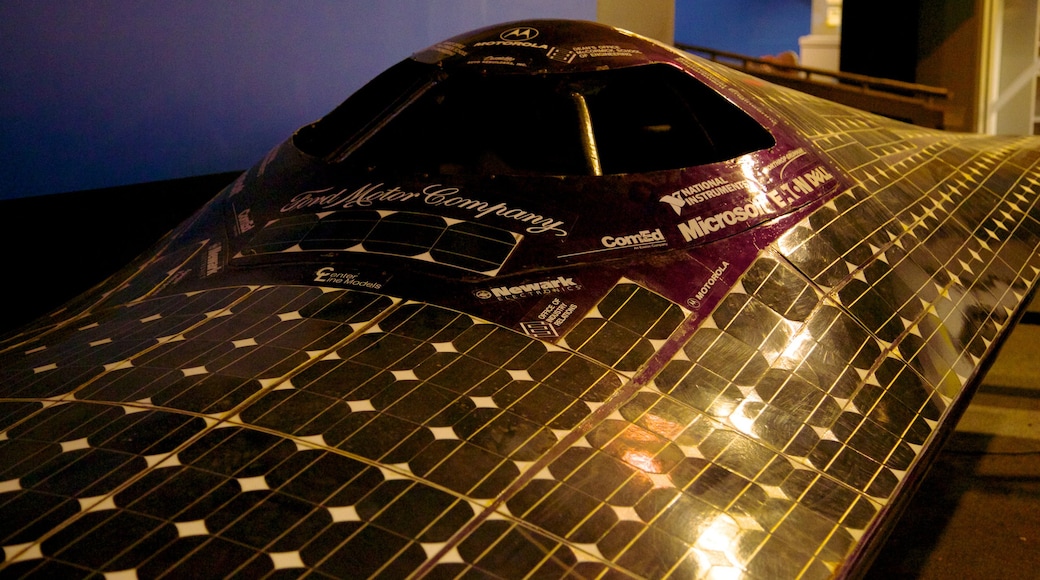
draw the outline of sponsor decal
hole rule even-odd
[[[772,212],[772,208],[763,200],[757,200],[750,203],[727,210],[705,218],[697,217],[691,219],[685,223],[681,223],[677,226],[685,241],[689,242],[727,228],[733,225],[747,221]]]
[[[556,47],[557,48],[552,48],[548,51],[547,55],[550,59],[566,63],[570,63],[576,58],[576,54],[573,50],[567,49],[563,49]]]
[[[568,292],[581,289],[582,285],[570,277],[559,276],[555,278],[509,286],[493,287],[489,289],[480,289],[473,293],[478,299],[485,300],[496,299],[500,301],[542,295]]]
[[[639,249],[661,247],[666,247],[668,243],[660,228],[652,230],[642,230],[638,233],[619,236],[605,236],[601,238],[601,248],[573,253],[560,255],[559,258],[564,258],[599,253],[623,248],[632,249]]]
[[[721,278],[730,265],[728,261],[723,261],[721,265],[714,270],[709,278],[702,286],[695,295],[687,300],[687,304],[694,310],[700,309],[703,300],[707,297],[710,291]]]
[[[528,65],[522,62],[517,62],[515,58],[511,56],[487,56],[479,60],[470,61],[466,64],[479,64],[502,65],[525,67]]]
[[[786,153],[781,157],[769,163],[763,170],[767,173],[771,172],[772,170],[781,165],[786,166],[791,161],[805,154],[807,152],[802,148],[797,148]],[[783,174],[783,170],[781,170],[781,175]]]
[[[347,189],[337,189],[333,187],[306,191],[296,195],[280,209],[281,213],[315,207],[324,210],[358,207],[369,207],[375,202],[403,202],[418,198],[423,194],[417,192],[405,191],[398,187],[386,188],[383,183],[373,184],[369,183],[351,192]]]
[[[638,49],[622,47],[618,45],[593,45],[589,46],[578,46],[571,49],[576,53],[579,58],[627,57],[636,56],[641,56],[643,53]]]
[[[315,277],[313,282],[317,283],[376,290],[382,289],[383,284],[378,282],[367,281],[360,278],[358,274],[353,272],[338,272],[332,267],[323,267],[315,272]]]
[[[520,328],[525,334],[534,338],[543,339],[550,339],[558,337],[558,333],[553,325],[543,321],[529,321],[520,323]]]
[[[237,214],[236,218],[236,222],[238,233],[241,234],[245,233],[251,230],[255,227],[255,224],[251,218],[250,209],[246,208]]]
[[[532,40],[538,36],[539,32],[536,28],[530,27],[517,27],[505,31],[500,34],[499,39],[506,41],[514,41],[519,40],[524,41],[528,41]]]
[[[803,196],[811,194],[822,185],[834,178],[823,166],[818,166],[793,179],[789,182],[755,197],[746,204],[732,207],[709,216],[697,216],[677,226],[685,241],[689,242],[742,223],[783,210],[792,205],[797,205]]]
[[[498,46],[513,46],[548,50],[549,46],[545,44],[541,44],[530,42],[539,36],[539,31],[532,27],[516,27],[505,31],[499,35],[500,40],[494,41],[485,41],[474,43],[473,47]]]
[[[788,183],[780,185],[778,189],[790,200],[796,200],[803,195],[810,194],[821,185],[833,179],[833,175],[829,173],[825,167],[819,166],[795,178]]]
[[[690,207],[733,192],[755,192],[760,190],[757,184],[744,180],[731,182],[724,177],[717,177],[690,185],[670,194],[661,197],[659,201],[670,206],[680,216],[684,207]],[[800,197],[813,193],[818,186],[834,178],[824,166],[818,166],[765,194],[779,207],[783,208],[797,201]],[[802,150],[795,150],[786,155],[792,155]],[[786,156],[777,161],[786,160]]]
[[[222,246],[219,242],[215,242],[207,248],[207,250],[204,276],[209,276],[219,272],[221,268],[220,254],[222,250]]]
[[[670,205],[677,215],[681,215],[683,207],[695,205],[722,195],[736,191],[749,191],[748,181],[743,181],[731,183],[724,177],[718,177],[691,185],[671,194],[662,197],[659,201]]]
[[[567,301],[559,297],[555,297],[539,311],[535,320],[521,322],[519,326],[522,332],[535,338],[550,339],[560,336],[560,329],[579,308],[578,304]]]
[[[314,208],[323,211],[358,207],[365,208],[375,203],[401,203],[419,200],[426,205],[453,208],[471,212],[475,219],[481,220],[492,216],[528,224],[525,231],[533,234],[552,233],[559,237],[568,235],[563,222],[552,217],[538,214],[519,208],[511,207],[502,202],[495,203],[483,200],[461,196],[459,188],[435,184],[427,186],[421,191],[407,191],[397,187],[387,187],[382,183],[369,183],[353,191],[332,187],[301,192],[293,197],[280,209],[282,213]]]
[[[635,234],[620,236],[604,236],[601,240],[602,245],[606,248],[612,249],[619,248],[629,248],[633,249],[664,246],[668,244],[659,228],[654,230],[642,230]]]
[[[445,41],[434,45],[431,49],[449,57],[456,56],[460,56],[464,57],[469,54],[465,51],[465,46],[459,43],[450,41]]]
[[[428,205],[459,208],[473,212],[475,218],[482,219],[490,215],[531,224],[525,231],[535,234],[553,232],[558,237],[566,236],[568,232],[562,228],[563,222],[554,218],[532,213],[518,208],[511,208],[502,202],[495,203],[474,199],[465,198],[458,195],[460,189],[435,185],[423,189],[424,203]]]
[[[577,309],[579,305],[564,301],[559,298],[554,298],[538,315],[538,319],[555,327],[561,327],[566,321]]]
[[[523,47],[543,50],[547,50],[551,47],[545,44],[539,44],[530,42],[516,41],[485,41],[474,43],[473,47],[500,46]]]

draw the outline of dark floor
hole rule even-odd
[[[1040,578],[1040,325],[1034,324],[1037,315],[1028,315],[1009,338],[975,397],[867,576],[871,580],[895,578],[942,579],[995,579]],[[1030,312],[1040,312],[1040,299],[1031,304]]]

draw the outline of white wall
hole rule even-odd
[[[1034,130],[1037,89],[1037,75],[1040,70],[1040,59],[1037,55],[1038,35],[1038,2],[1031,0],[996,0],[990,4],[993,11],[991,36],[993,45],[990,51],[990,75],[987,94],[985,132],[993,134],[1033,134]]]
[[[641,0],[637,2],[630,0],[599,0],[597,10],[597,21],[626,29],[668,44],[673,44],[675,29],[675,0]]]

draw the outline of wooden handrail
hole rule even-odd
[[[705,55],[712,61],[734,66],[730,63],[719,61],[723,59],[741,62],[740,66],[733,67],[753,73],[758,69],[748,64],[752,63],[761,67],[768,67],[778,74],[793,73],[809,81],[814,76],[821,76],[836,80],[847,86],[857,86],[865,90],[872,90],[904,95],[910,95],[932,103],[936,99],[948,100],[951,93],[945,88],[851,73],[827,70],[809,67],[781,64],[770,60],[676,42],[675,46],[680,49]]]

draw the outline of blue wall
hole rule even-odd
[[[754,57],[777,54],[789,50],[798,52],[798,37],[810,34],[811,22],[812,0],[676,0],[675,41]]]
[[[296,0],[179,0],[175,2],[140,2],[136,0],[0,0],[0,199],[143,182],[247,168],[298,127],[323,115],[384,68],[441,39],[489,24],[525,18],[571,18],[595,20],[597,0]],[[755,55],[797,50],[797,36],[809,33],[811,0],[676,0],[676,40]]]
[[[134,0],[1,0],[0,5],[0,199],[143,182],[247,168],[298,127],[325,114],[379,71],[420,49],[452,35],[497,22],[534,17],[596,19],[596,0],[377,0],[304,1],[258,0],[178,0],[174,2],[141,2]]]

